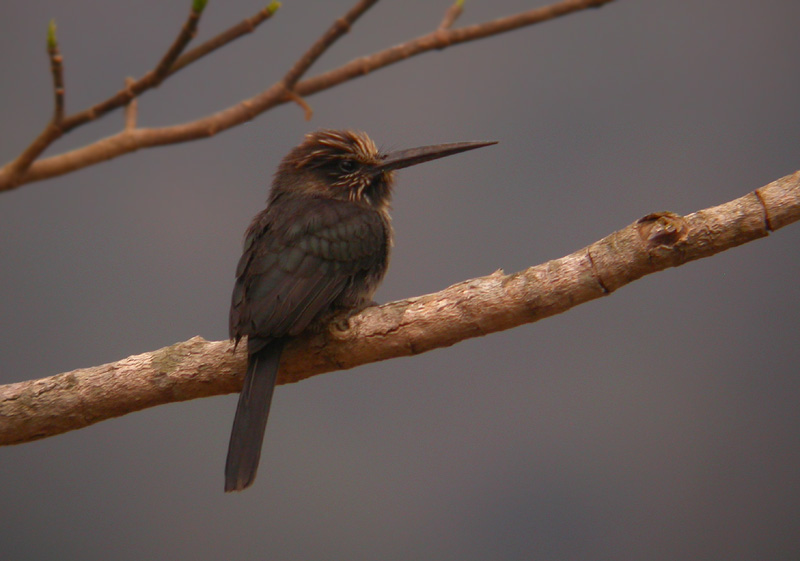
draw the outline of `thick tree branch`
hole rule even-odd
[[[391,358],[416,354],[559,314],[577,305],[604,296],[645,275],[703,258],[768,235],[773,231],[800,219],[800,170],[730,202],[684,216],[666,212],[652,214],[572,254],[507,276],[501,272],[456,284],[440,292],[369,308],[351,319],[346,330],[331,329],[327,332],[291,343],[284,354],[278,383],[293,383],[311,376]],[[0,444],[17,444],[84,427],[99,421],[160,404],[240,391],[246,360],[243,349],[233,354],[230,342],[208,342],[197,336],[188,341],[98,367],[77,370],[48,378],[0,386]]]
[[[189,141],[208,137],[243,123],[276,106],[311,95],[422,53],[444,49],[450,46],[499,34],[612,2],[614,0],[562,0],[553,4],[484,23],[452,29],[440,27],[427,34],[399,45],[353,60],[335,69],[307,79],[298,81],[331,44],[349,29],[350,25],[377,0],[361,0],[344,16],[336,21],[320,39],[298,60],[281,80],[259,94],[216,113],[191,122],[161,128],[125,130],[78,149],[30,163],[23,169],[13,163],[0,168],[0,191],[12,189],[20,185],[57,176],[144,148]],[[58,135],[111,110],[126,105],[132,97],[155,85],[152,71],[131,86],[122,90],[105,102],[83,112],[65,118]],[[46,143],[35,157],[57,138],[43,135],[35,142]]]

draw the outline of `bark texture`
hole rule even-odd
[[[370,308],[351,318],[346,325],[334,324],[322,334],[292,342],[284,352],[278,384],[296,382],[315,375],[400,356],[412,355],[552,316],[609,293],[645,275],[718,253],[759,238],[800,219],[800,170],[727,203],[683,216],[668,212],[653,213],[572,254],[506,276],[502,271],[453,285],[439,292]],[[230,341],[210,342],[196,336],[188,341],[104,365],[77,370],[42,379],[0,386],[0,444],[17,444],[81,428],[99,421],[157,405],[239,391],[246,364],[244,349],[234,352]]]

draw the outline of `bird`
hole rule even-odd
[[[250,486],[255,478],[260,458],[264,434],[282,351],[287,342],[305,333],[317,332],[335,318],[348,316],[374,304],[372,297],[387,270],[394,236],[389,211],[396,170],[428,161],[491,145],[497,142],[464,142],[434,145],[382,153],[366,133],[349,130],[318,130],[310,133],[283,158],[275,173],[266,208],[254,217],[244,236],[243,252],[236,269],[229,319],[229,332],[235,348],[245,336],[247,343],[247,368],[234,419],[225,467],[225,492],[240,491]]]

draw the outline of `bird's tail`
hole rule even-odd
[[[255,478],[259,462],[264,435],[282,349],[284,342],[280,338],[270,342],[264,347],[248,357],[248,367],[236,411],[228,451],[225,469],[225,492],[242,490],[251,485]]]

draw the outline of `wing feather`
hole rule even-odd
[[[325,199],[306,199],[282,200],[280,205],[272,205],[256,217],[247,233],[243,255],[239,263],[232,299],[230,318],[231,336],[238,341],[244,335],[267,342],[274,338],[299,334],[331,306],[356,277],[386,258],[388,239],[387,227],[377,211],[344,201]]]

